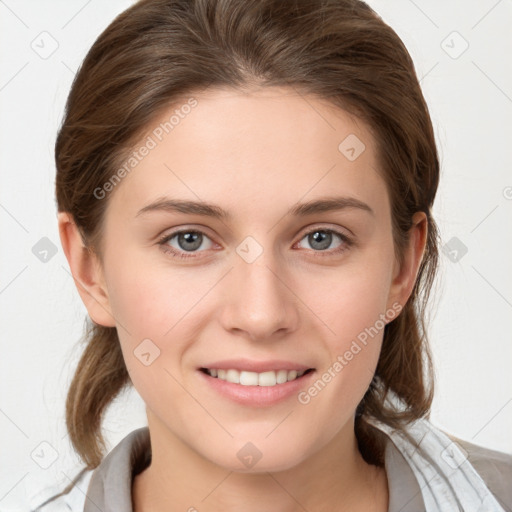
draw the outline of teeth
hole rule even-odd
[[[303,375],[306,371],[287,370],[269,371],[260,373],[247,371],[239,371],[235,369],[230,369],[226,370],[222,369],[207,369],[206,371],[210,376],[219,378],[228,382],[249,386],[253,386],[257,385],[262,386],[273,386],[297,379]]]

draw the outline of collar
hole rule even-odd
[[[103,460],[91,475],[84,505],[83,512],[97,512],[98,508],[104,512],[116,512],[120,510],[128,512],[133,512],[131,495],[132,483],[135,475],[144,470],[151,462],[151,451],[149,431],[148,426],[133,431],[122,440]],[[388,442],[386,447],[385,461],[389,490],[389,507],[388,512],[410,512],[419,510],[424,507],[420,489],[412,471],[403,457],[393,443]]]
[[[453,510],[484,510],[488,512],[505,512],[491,493],[482,479],[467,459],[463,451],[442,432],[425,419],[421,419],[408,426],[405,433],[393,429],[386,425],[375,422],[371,423],[388,436],[385,453],[385,466],[388,480],[389,498],[388,512],[410,512],[421,510],[428,512],[453,512]],[[133,478],[151,463],[151,451],[149,431],[148,427],[143,427],[130,433],[109,453],[92,473],[85,499],[84,512],[116,512],[120,511],[133,512],[131,493]]]

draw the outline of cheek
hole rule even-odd
[[[142,258],[134,258],[116,259],[116,264],[109,267],[106,274],[111,308],[117,323],[117,330],[126,366],[132,383],[149,408],[157,411],[167,409],[170,397],[174,403],[186,403],[187,396],[177,382],[182,380],[179,369],[180,362],[190,343],[195,338],[196,326],[193,320],[194,306],[206,291],[209,282],[195,277],[191,280],[190,275],[184,276],[174,269],[164,268]]]
[[[139,257],[116,259],[112,252],[110,260],[117,263],[106,267],[106,274],[110,305],[117,324],[117,329],[126,365],[133,383],[144,398],[148,398],[167,381],[177,397],[180,392],[180,388],[174,385],[170,373],[180,379],[180,366],[189,348],[198,339],[206,317],[205,309],[210,302],[205,298],[220,278],[210,270],[192,272],[188,269],[170,268],[169,264],[145,260],[139,253]]]
[[[192,310],[211,285],[207,274],[197,272],[183,271],[152,261],[146,261],[141,257],[131,259],[117,260],[117,264],[111,268],[108,276],[109,301],[114,315],[117,321],[126,327],[133,337],[163,339],[172,329],[179,329],[181,320]]]
[[[349,265],[341,267],[338,272],[326,273],[324,278],[316,276],[314,280],[308,278],[303,287],[303,293],[312,309],[326,327],[327,337],[332,352],[341,353],[348,349],[352,340],[359,339],[363,341],[368,330],[372,330],[372,337],[376,337],[374,327],[381,332],[384,326],[381,319],[386,312],[391,281],[391,258],[384,249],[377,257],[370,257],[354,260]]]
[[[329,355],[323,361],[322,367],[318,368],[316,380],[299,394],[298,401],[305,410],[319,418],[329,418],[329,421],[315,434],[326,441],[338,431],[353,415],[372,381],[379,358],[386,321],[381,319],[381,315],[385,315],[385,300],[369,285],[362,285],[359,281],[359,286],[347,288],[350,293],[342,298],[336,311],[332,310],[330,317],[326,316],[326,320],[333,332],[325,337],[325,346]]]
[[[305,390],[299,402],[305,404],[316,404],[320,414],[341,415],[338,419],[340,423],[346,420],[346,411],[354,411],[367,389],[373,377],[379,357],[386,324],[397,316],[396,310],[386,310],[391,279],[393,255],[391,245],[376,252],[377,257],[372,253],[365,258],[355,259],[353,264],[344,267],[324,280],[316,279],[314,284],[308,281],[309,286],[303,286],[304,293],[313,288],[315,293],[309,292],[308,303],[326,328],[321,328],[325,334],[324,339],[329,356],[318,373],[318,379],[310,389]]]

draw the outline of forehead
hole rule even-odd
[[[225,89],[211,89],[185,98],[164,111],[148,126],[145,134],[133,148],[139,154],[113,195],[111,202],[133,216],[146,204],[164,196],[219,203],[225,208],[241,214],[255,209],[275,215],[279,204],[289,207],[300,200],[305,201],[328,195],[349,195],[371,204],[378,214],[388,209],[386,188],[378,172],[375,143],[369,129],[363,122],[325,100],[299,93],[291,88],[268,87],[249,91]]]

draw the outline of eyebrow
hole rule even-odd
[[[233,217],[230,213],[218,206],[210,203],[166,198],[161,198],[142,208],[136,215],[136,217],[143,214],[161,211],[200,215],[215,218],[221,220],[228,220]],[[302,217],[319,213],[352,209],[356,209],[367,212],[375,217],[375,213],[369,205],[353,197],[326,197],[293,206],[287,213],[293,216]]]

